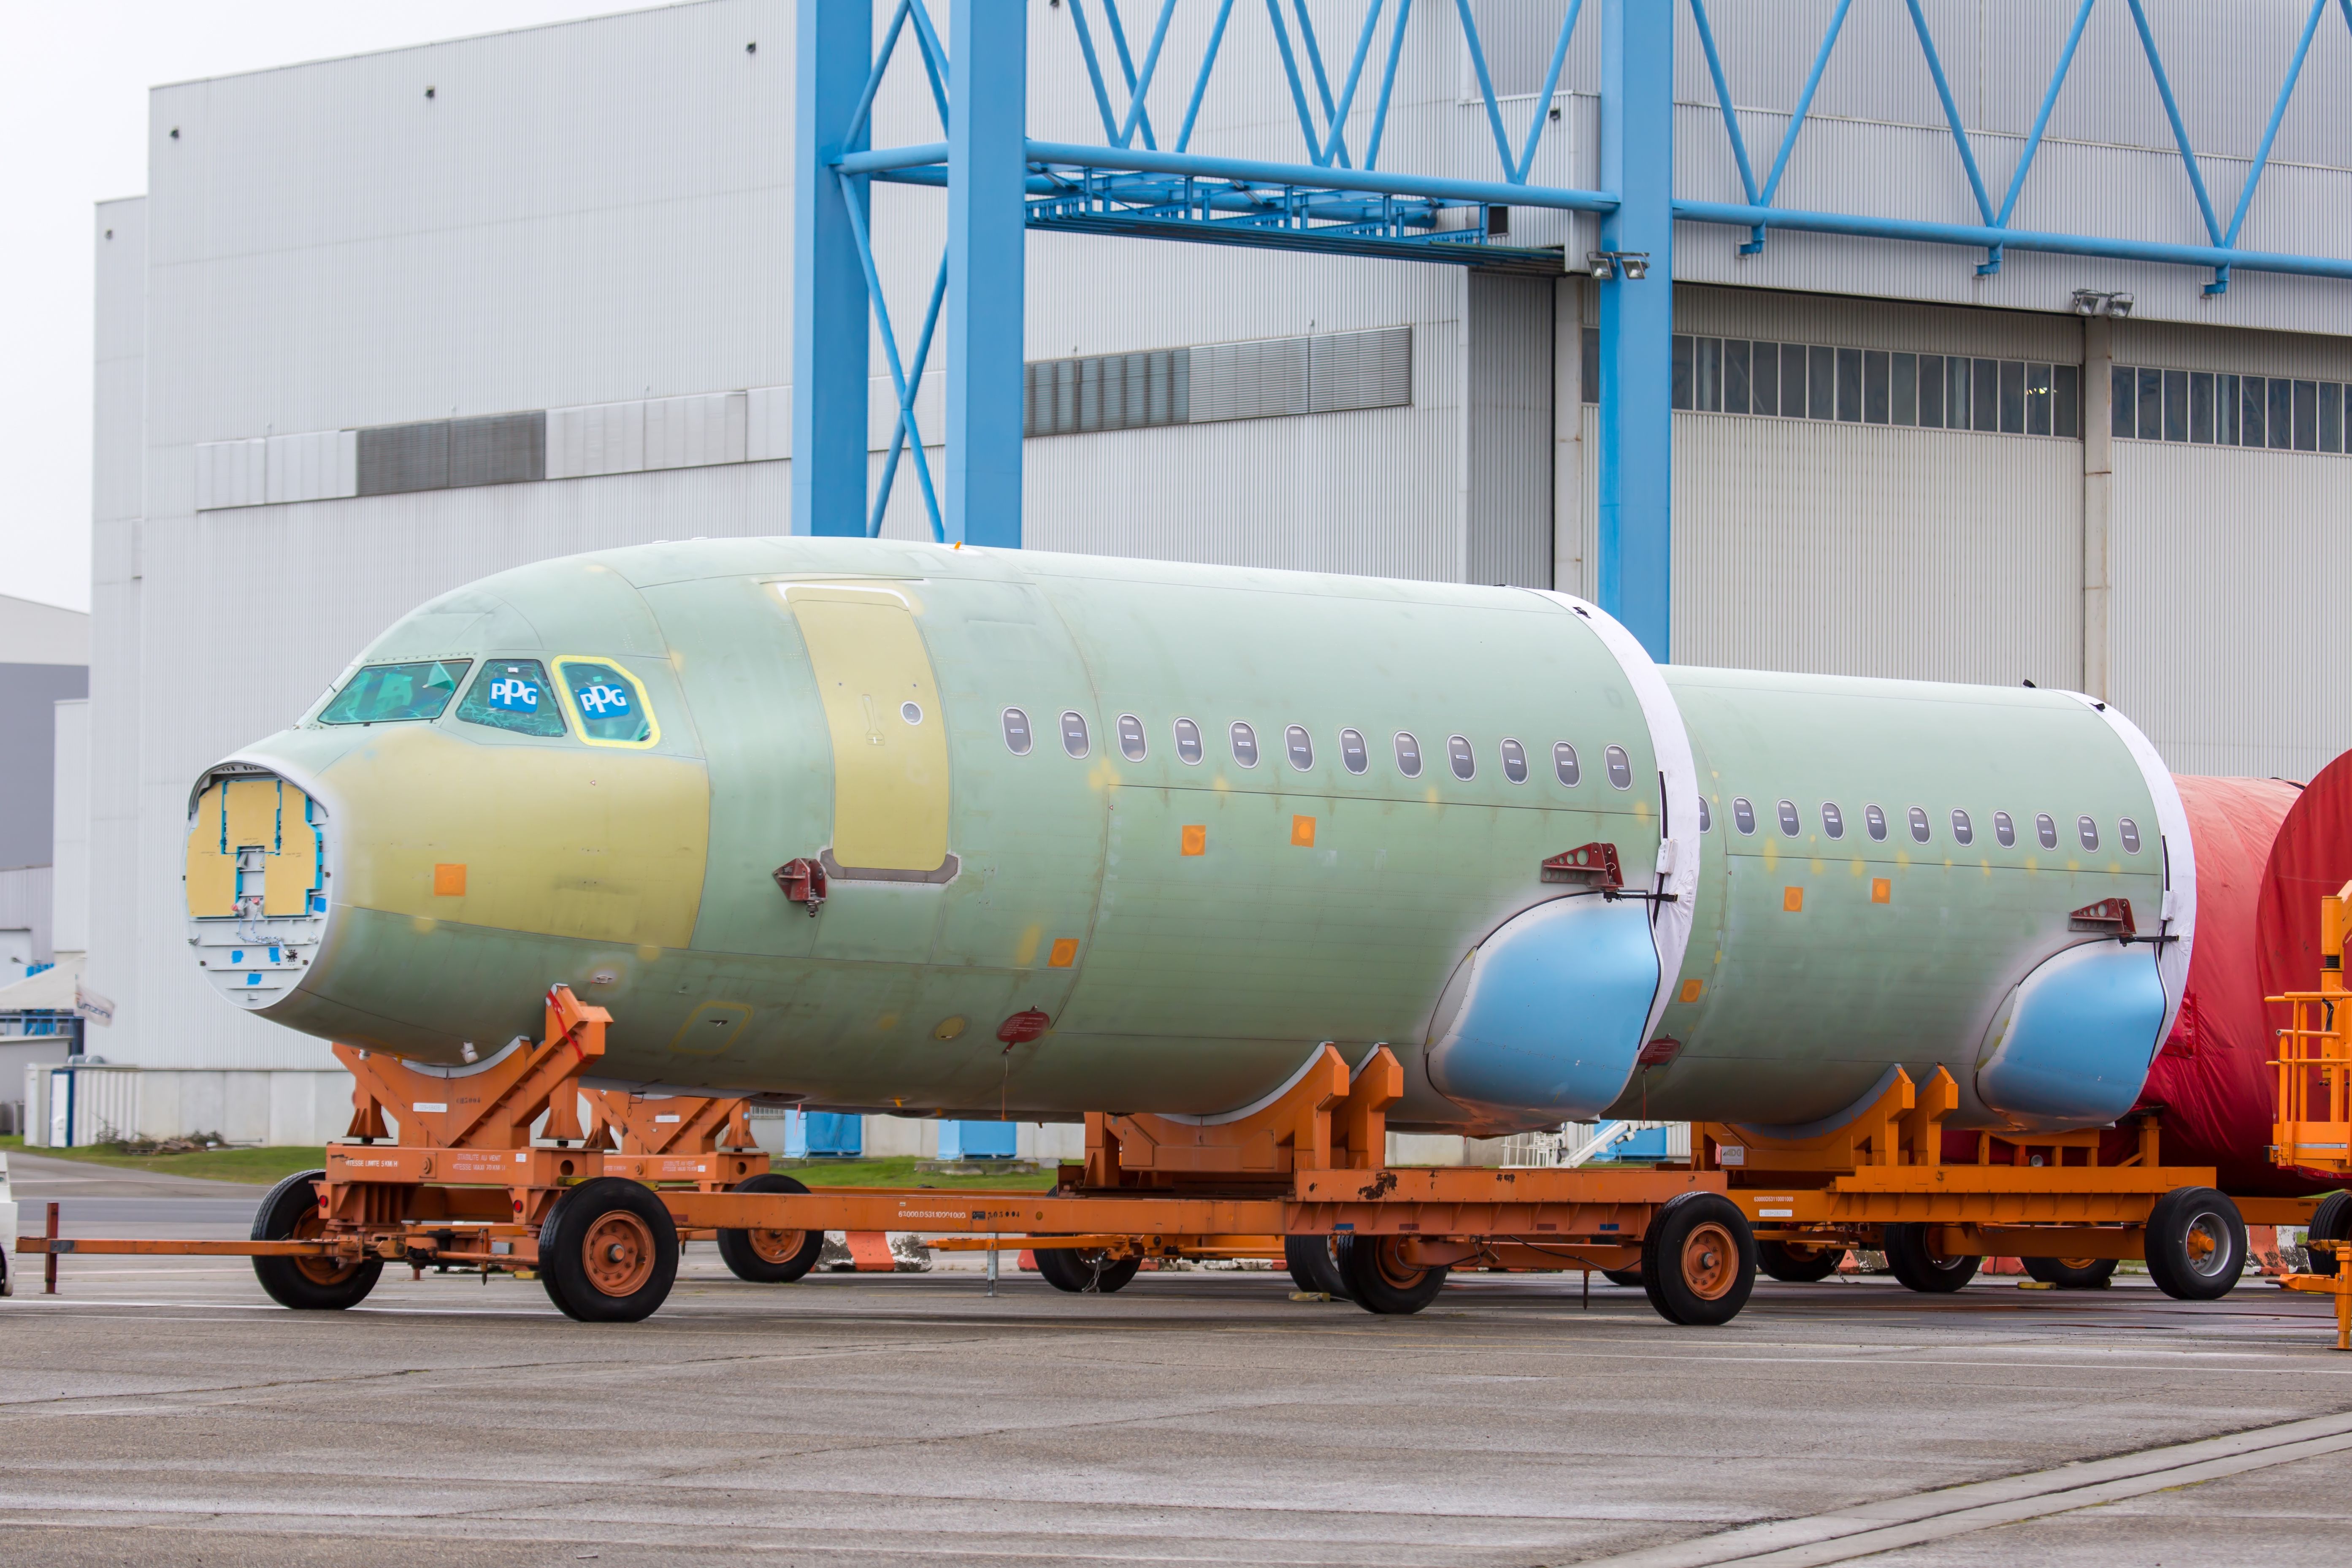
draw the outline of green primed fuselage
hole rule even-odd
[[[264,931],[299,968],[259,1015],[316,1035],[451,1065],[536,1028],[543,988],[562,981],[614,1013],[605,1073],[632,1083],[792,1094],[826,1107],[1058,1118],[1092,1109],[1219,1114],[1274,1091],[1327,1039],[1355,1059],[1385,1041],[1408,1068],[1397,1125],[1492,1131],[1542,1120],[1465,1110],[1433,1086],[1421,1063],[1451,976],[1511,917],[1570,890],[1538,875],[1545,858],[1590,843],[1612,845],[1632,892],[1675,886],[1658,868],[1668,830],[1694,850],[1696,886],[1650,910],[1681,921],[1649,1032],[1675,1043],[1627,1081],[1619,1111],[1793,1124],[1841,1110],[1899,1062],[1919,1077],[1945,1064],[1966,1089],[2003,997],[2052,953],[2086,941],[2069,911],[2128,898],[2149,926],[2166,900],[2165,852],[2147,771],[2102,712],[2065,693],[1684,668],[1661,670],[1680,727],[1585,606],[1536,592],[853,541],[781,539],[655,544],[507,571],[433,601],[379,637],[358,662],[599,659],[628,672],[659,724],[646,745],[590,744],[576,710],[562,734],[530,735],[460,718],[357,725],[304,721],[235,756],[301,787],[324,816],[319,915]],[[832,872],[818,912],[788,900],[774,872],[799,858]],[[1694,837],[1663,776],[1688,764],[1709,825]],[[1003,1044],[999,1026],[1032,1009],[1051,1021],[1040,1037]],[[220,946],[219,917],[198,909],[194,941]],[[1249,725],[1256,761],[1237,755],[1234,726]]]

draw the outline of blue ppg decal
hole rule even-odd
[[[539,709],[541,692],[537,682],[520,677],[507,677],[492,680],[488,689],[488,703],[493,710],[512,713],[536,713]]]
[[[598,718],[626,714],[631,710],[627,694],[618,687],[604,683],[595,683],[575,689],[575,697],[583,710]]]

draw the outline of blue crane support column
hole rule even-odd
[[[1621,267],[1600,288],[1601,346],[1598,600],[1661,662],[1671,658],[1672,331],[1673,47],[1676,7],[1666,0],[1605,0],[1603,16],[1600,184],[1619,195],[1620,205],[1601,221],[1602,249],[1647,254],[1646,277],[1631,280]]]
[[[1026,197],[1025,109],[1026,7],[992,0],[953,0],[950,98],[946,428],[947,479],[944,523],[949,541],[1011,548],[1021,544],[1024,360],[1024,308]]]
[[[802,534],[865,535],[868,459],[867,400],[870,302],[844,191],[828,160],[869,147],[866,132],[844,139],[872,68],[872,0],[805,0],[797,10],[795,70],[793,374],[792,471],[792,531]]]

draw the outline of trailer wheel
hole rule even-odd
[[[382,1273],[383,1260],[373,1257],[351,1263],[313,1257],[255,1257],[252,1264],[260,1285],[271,1298],[289,1309],[310,1310],[345,1310],[357,1304],[370,1293]],[[276,1184],[261,1201],[250,1230],[251,1240],[305,1239],[324,1234],[325,1226],[313,1184],[325,1180],[322,1170],[291,1174]]]
[[[1350,1238],[1340,1234],[1327,1235],[1293,1235],[1285,1237],[1286,1263],[1292,1279],[1301,1292],[1327,1294],[1339,1300],[1351,1300],[1343,1265]]]
[[[799,1280],[814,1268],[824,1247],[824,1235],[823,1231],[747,1228],[719,1229],[715,1239],[721,1259],[737,1278],[753,1283],[786,1283]],[[794,1178],[775,1172],[751,1176],[730,1189],[740,1194],[778,1193],[804,1194],[809,1190]]]
[[[1056,1248],[1036,1248],[1034,1254],[1040,1275],[1057,1290],[1080,1294],[1112,1294],[1131,1282],[1140,1268],[1141,1256],[1133,1254],[1118,1260],[1109,1259],[1104,1249]]]
[[[2305,1272],[2332,1277],[2337,1273],[2337,1260],[2333,1251],[2312,1244],[2352,1240],[2352,1192],[2340,1191],[2328,1194],[2316,1205],[2307,1230]]]
[[[1974,1277],[1981,1262],[1981,1257],[1947,1257],[1931,1251],[1927,1239],[1927,1226],[1921,1224],[1890,1224],[1884,1227],[1884,1248],[1890,1271],[1907,1288],[1922,1293],[1948,1293],[1959,1290]]]
[[[1418,1312],[1433,1302],[1446,1283],[1448,1266],[1419,1266],[1406,1263],[1401,1255],[1406,1237],[1359,1235],[1351,1238],[1344,1252],[1344,1268],[1349,1299],[1376,1315],[1408,1315]]]
[[[2077,1259],[2026,1258],[2020,1259],[2027,1273],[2034,1279],[2061,1289],[2094,1289],[2108,1288],[2117,1268],[2117,1260],[2104,1258],[2081,1258]]]
[[[566,1315],[582,1321],[639,1321],[657,1310],[674,1284],[679,1251],[676,1226],[666,1206],[649,1187],[620,1177],[597,1177],[564,1193],[541,1228],[539,1240],[541,1278],[550,1298]]]
[[[1758,1267],[1768,1276],[1782,1282],[1817,1282],[1836,1273],[1847,1248],[1841,1243],[1826,1245],[1762,1241],[1758,1243]]]
[[[1715,1193],[1685,1193],[1668,1201],[1654,1217],[1643,1234],[1642,1280],[1653,1308],[1671,1323],[1712,1327],[1729,1321],[1743,1308],[1751,1294],[1757,1270],[1757,1244],[1744,1215],[1727,1198]]]
[[[2179,1188],[2162,1195],[2152,1207],[2144,1233],[2145,1256],[2149,1275],[2160,1289],[2178,1300],[2215,1300],[2228,1293],[2239,1281],[2246,1261],[2248,1244],[2244,1223],[2235,1205],[2226,1195],[2209,1188]]]
[[[1600,1270],[1603,1277],[1612,1283],[1622,1287],[1641,1288],[1644,1283],[1642,1270],[1638,1267],[1633,1268]]]

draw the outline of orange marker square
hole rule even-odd
[[[1703,980],[1695,977],[1685,980],[1681,985],[1678,1000],[1683,1003],[1693,1003],[1699,1000],[1703,993]]]
[[[1181,828],[1181,855],[1187,857],[1202,856],[1205,854],[1206,825],[1188,825]]]
[[[1292,819],[1290,842],[1295,847],[1311,847],[1315,846],[1317,819],[1307,816],[1294,816]]]
[[[1874,903],[1886,904],[1891,902],[1891,883],[1888,879],[1874,879],[1872,883],[1871,899]]]
[[[1055,968],[1066,968],[1073,966],[1079,944],[1076,939],[1062,938],[1054,942],[1049,953],[1049,966]]]
[[[1801,887],[1791,886],[1784,888],[1783,900],[1783,912],[1801,912],[1803,906],[1804,891]]]
[[[449,897],[463,897],[467,891],[467,866],[463,864],[436,864],[433,874],[433,891],[436,896]]]

